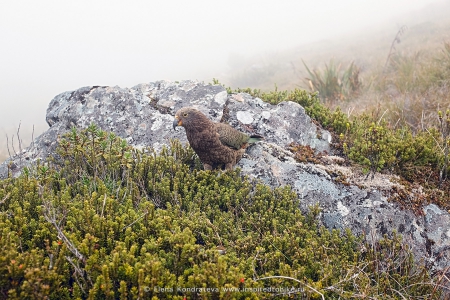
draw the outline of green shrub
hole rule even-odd
[[[445,209],[450,209],[450,184],[447,179],[450,169],[449,158],[449,128],[450,120],[448,113],[436,112],[432,117],[437,120],[436,125],[426,126],[415,129],[407,124],[403,124],[399,118],[394,126],[385,118],[367,114],[355,115],[350,119],[338,107],[333,111],[322,104],[316,94],[297,89],[290,91],[278,91],[264,92],[260,90],[238,89],[234,92],[246,92],[267,102],[275,105],[283,101],[293,101],[303,106],[307,114],[315,121],[333,134],[333,152],[346,156],[352,162],[362,166],[364,172],[389,172],[400,175],[401,179],[405,179],[413,185],[421,184],[425,189],[426,196],[414,199],[414,207],[418,208],[425,203],[435,203]],[[411,201],[407,199],[397,199],[403,204]],[[445,50],[442,55],[443,65],[445,65]],[[227,88],[229,93],[233,92],[230,88]],[[291,147],[294,153],[296,147]],[[297,156],[302,160],[303,155]]]
[[[254,184],[239,175],[239,170],[228,172],[206,172],[199,169],[200,165],[191,148],[185,148],[175,141],[158,155],[151,149],[139,151],[132,149],[122,140],[91,125],[86,131],[73,130],[62,138],[55,157],[49,161],[29,169],[19,178],[0,181],[0,279],[0,298],[23,299],[140,299],[144,298],[197,299],[252,299],[267,298],[271,293],[256,293],[248,289],[276,287],[297,288],[297,296],[309,299],[355,297],[363,293],[368,296],[396,299],[401,296],[429,295],[433,299],[429,276],[424,268],[416,265],[398,238],[382,241],[372,248],[348,232],[329,231],[317,224],[317,207],[305,216],[300,212],[298,196],[288,187],[273,189],[261,184]],[[247,288],[238,292],[227,291],[223,288]],[[289,298],[288,294],[281,293],[278,298]],[[217,247],[225,247],[226,253],[221,253]]]
[[[440,139],[438,131],[433,128],[413,134],[409,127],[404,127],[397,129],[393,129],[383,120],[376,124],[369,115],[362,115],[354,119],[345,135],[344,151],[351,160],[363,166],[366,172],[373,171],[390,170],[407,178],[413,178],[410,173],[412,167],[420,167],[425,166],[430,167],[438,171],[443,161],[443,157],[439,152],[437,143]]]
[[[273,105],[276,105],[283,101],[291,101],[300,104],[305,110],[308,115],[314,120],[320,123],[325,128],[329,129],[338,134],[345,132],[349,121],[346,115],[338,108],[332,111],[321,103],[316,93],[310,93],[304,90],[299,89],[295,89],[292,91],[278,91],[276,87],[274,91],[268,92],[262,92],[261,90],[246,88],[248,89],[237,89],[233,91],[231,88],[227,88],[228,93],[247,93]]]
[[[346,146],[344,150],[348,153],[349,158],[356,162],[357,162],[364,166],[367,173],[370,170],[374,172],[393,166],[396,158],[396,153],[395,140],[392,131],[388,130],[384,124],[380,125],[375,123],[367,124],[367,120],[357,120],[362,121],[363,125],[358,122],[355,122],[353,134],[354,139],[352,139],[350,147]]]

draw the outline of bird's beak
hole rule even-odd
[[[181,126],[182,125],[182,121],[178,119],[178,116],[175,116],[175,118],[173,122],[173,130],[174,128],[174,131],[177,126]]]

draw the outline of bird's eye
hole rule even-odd
[[[184,113],[183,116],[186,117],[187,117],[188,113]]]

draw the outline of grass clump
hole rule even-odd
[[[429,275],[423,267],[414,264],[411,254],[396,236],[369,247],[349,232],[330,231],[318,225],[316,218],[319,211],[313,208],[307,216],[300,213],[297,195],[288,187],[273,189],[260,184],[255,185],[239,175],[239,171],[221,173],[202,171],[192,150],[175,141],[158,155],[151,149],[140,151],[131,148],[121,139],[92,125],[84,131],[73,130],[62,137],[55,158],[28,169],[19,177],[0,181],[0,245],[0,298],[19,299],[157,299],[257,299],[271,296],[270,287],[284,288],[275,291],[278,298],[288,298],[294,295],[308,299],[332,299],[356,297],[362,295],[387,299],[421,296],[435,298]]]
[[[412,53],[404,52],[400,52],[396,53],[389,58],[384,72],[374,75],[372,92],[377,101],[382,109],[386,111],[385,118],[389,123],[401,126],[408,126],[415,132],[431,127],[438,127],[439,123],[436,113],[440,110],[446,110],[449,106],[450,100],[449,96],[450,76],[450,43],[444,42],[441,47],[427,51],[418,50]]]
[[[311,70],[304,61],[302,61],[310,77],[304,79],[305,83],[310,88],[311,92],[318,92],[318,93],[323,102],[335,103],[341,101],[350,99],[357,96],[362,87],[362,82],[360,76],[361,68],[353,62],[350,63],[346,70],[341,70],[342,63],[336,64],[334,60],[330,60],[329,64],[325,64],[325,69],[321,71],[317,70]]]

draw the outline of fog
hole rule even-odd
[[[22,129],[29,133],[32,126],[36,127],[35,136],[47,128],[45,121],[45,112],[51,99],[59,93],[90,85],[102,85],[130,87],[140,83],[165,79],[170,80],[199,79],[208,82],[213,78],[225,78],[229,71],[229,58],[238,55],[249,55],[280,50],[325,39],[334,39],[340,36],[389,23],[396,27],[394,16],[423,9],[426,5],[438,1],[424,0],[390,0],[362,1],[358,0],[274,1],[249,0],[207,1],[194,0],[188,1],[45,1],[3,1],[0,5],[0,140],[21,122]]]

